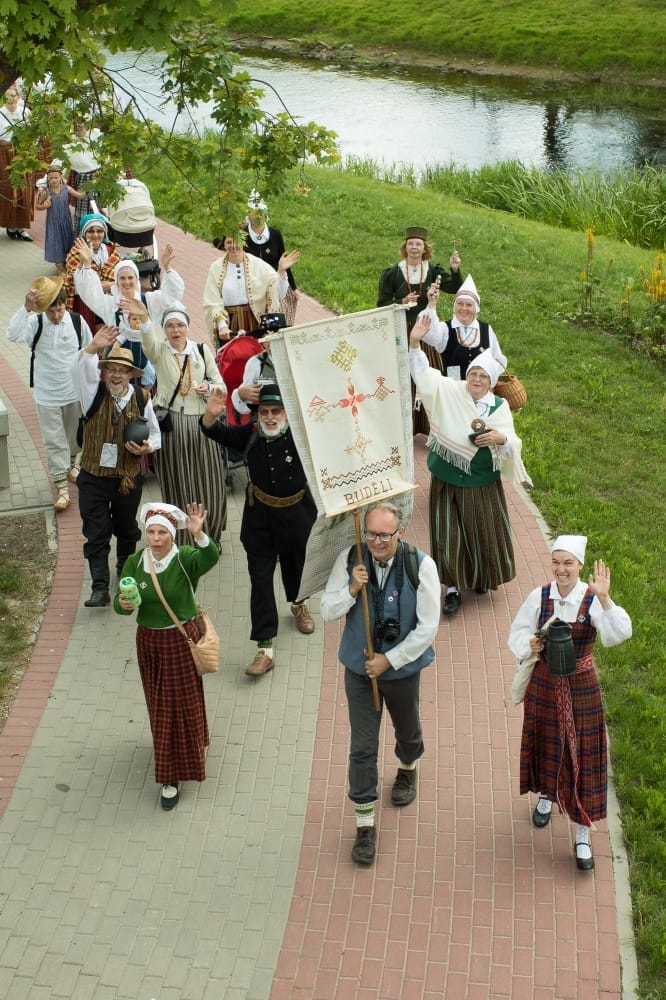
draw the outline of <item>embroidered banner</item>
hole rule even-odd
[[[405,313],[400,307],[390,306],[323,320],[278,332],[270,336],[271,351],[290,425],[320,515],[310,537],[301,594],[306,596],[323,587],[337,554],[354,541],[354,511],[380,500],[389,500],[400,508],[405,525],[410,519],[413,497],[414,465],[412,435],[411,396]]]

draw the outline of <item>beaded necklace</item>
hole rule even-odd
[[[410,294],[413,290],[410,281],[410,265],[407,259],[405,259],[405,271],[407,288]],[[420,275],[419,280],[418,294],[420,298],[423,287],[424,281],[423,261],[421,261],[418,266]],[[415,266],[413,270],[416,270]],[[426,274],[427,272],[427,266],[426,268]]]
[[[469,327],[458,326],[456,329],[457,338],[460,345],[468,349],[475,345],[479,340],[479,332],[475,326]]]

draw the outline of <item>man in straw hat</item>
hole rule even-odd
[[[142,492],[141,456],[157,450],[161,444],[161,436],[148,391],[141,389],[142,398],[138,397],[130,379],[141,376],[142,370],[134,366],[132,351],[117,344],[118,328],[104,325],[99,329],[90,343],[80,351],[73,363],[73,375],[84,416],[81,467],[78,479],[79,507],[85,539],[84,556],[88,561],[92,582],[91,598],[84,602],[86,607],[102,607],[110,604],[108,559],[112,534],[116,536],[116,567],[120,573],[126,558],[134,552],[140,536],[137,514]],[[139,442],[129,439],[128,427],[142,417],[146,420],[145,438]]]
[[[7,331],[9,341],[25,344],[31,350],[30,385],[34,387],[35,401],[49,472],[58,493],[53,507],[57,511],[64,511],[70,504],[68,480],[75,483],[78,474],[77,455],[79,451],[76,438],[81,406],[71,373],[72,364],[80,349],[91,343],[92,335],[87,323],[78,314],[70,314],[66,308],[66,295],[62,276],[50,277],[40,276],[33,281],[26,294],[24,304],[12,316]]]
[[[247,462],[249,480],[243,512],[240,539],[246,551],[251,587],[250,605],[251,637],[257,644],[256,656],[244,672],[253,677],[261,676],[274,668],[274,644],[278,630],[278,611],[275,598],[273,580],[278,560],[285,591],[297,629],[308,636],[316,628],[306,600],[298,601],[307,543],[316,515],[316,506],[308,488],[305,472],[295,446],[279,388],[275,383],[261,387],[257,408],[257,425],[226,426],[221,419],[226,409],[226,393],[214,388],[199,424],[205,435],[243,453]]]

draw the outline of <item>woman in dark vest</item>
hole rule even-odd
[[[507,359],[501,350],[496,336],[490,324],[478,320],[480,297],[472,277],[469,274],[455,295],[452,320],[440,322],[435,311],[440,292],[435,284],[428,290],[428,307],[425,311],[431,322],[430,329],[423,342],[435,349],[442,359],[437,365],[448,377],[458,380],[464,380],[471,362],[485,350],[489,350],[502,369],[506,369]]]
[[[578,870],[593,870],[594,863],[589,834],[591,824],[607,816],[607,750],[605,720],[600,687],[592,654],[597,635],[604,647],[618,645],[632,635],[631,621],[627,613],[609,598],[610,570],[601,559],[596,561],[587,583],[580,579],[586,552],[587,536],[560,535],[552,545],[552,581],[530,593],[512,622],[508,646],[520,660],[535,654],[538,658],[525,693],[520,759],[520,793],[535,792],[539,797],[531,819],[536,828],[545,828],[550,820],[553,801],[575,825],[574,852]],[[553,676],[545,662],[550,659],[545,648],[548,642],[539,631],[553,615],[572,626],[572,655],[575,659],[575,671],[568,676]]]
[[[450,271],[446,271],[441,265],[432,263],[433,247],[428,241],[428,231],[422,227],[408,227],[405,232],[405,238],[400,247],[400,260],[395,264],[383,270],[379,280],[377,306],[381,307],[393,304],[402,304],[408,307],[406,314],[408,335],[420,313],[428,304],[428,292],[434,282],[438,281],[438,287],[449,293],[455,293],[461,286],[460,259],[457,250],[452,251],[449,261]],[[413,433],[428,433],[428,422],[424,411],[419,405],[413,409]],[[426,347],[429,362],[436,367],[441,367],[438,353]]]

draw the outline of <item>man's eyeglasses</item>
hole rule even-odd
[[[364,533],[365,540],[369,542],[373,542],[377,540],[383,543],[387,543],[401,530],[399,528],[392,532],[375,532],[366,530]]]

